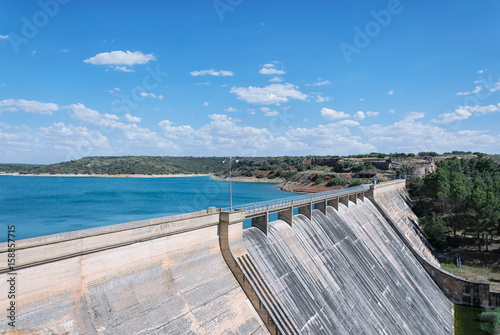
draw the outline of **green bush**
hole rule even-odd
[[[315,179],[314,183],[317,185],[321,184],[323,182],[323,178],[319,177]]]
[[[260,178],[258,179],[264,178],[264,174],[262,173],[258,173],[260,174],[257,174],[256,178]]]
[[[500,309],[497,309],[497,311],[486,311],[482,312],[480,316],[481,324],[481,330],[486,332],[487,334],[492,335],[499,335],[500,333]]]
[[[337,177],[332,179],[331,179],[327,182],[326,186],[328,187],[337,186],[342,186],[347,185],[347,183],[346,181],[341,179]]]
[[[358,172],[366,169],[368,167],[364,164],[360,164],[355,166],[352,168],[353,171]]]
[[[362,184],[362,183],[359,179],[355,179],[354,182],[353,180],[349,186],[350,187],[361,186]]]

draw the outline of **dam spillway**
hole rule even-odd
[[[331,202],[334,206],[326,206],[293,216],[293,222],[281,220],[270,222],[266,230],[255,227],[243,230],[244,210],[227,213],[212,210],[41,237],[18,241],[16,248],[16,328],[49,330],[56,333],[83,334],[453,334],[453,316],[452,303],[422,265],[422,259],[431,264],[435,261],[423,238],[412,224],[412,213],[405,199],[404,183],[395,183],[368,198],[357,199],[354,190],[343,201]],[[0,291],[8,292],[7,248],[4,242],[0,247]],[[0,314],[0,329],[10,329],[6,312]],[[6,295],[0,295],[0,305],[4,311],[9,302]],[[395,230],[395,226],[407,235],[409,244]]]
[[[453,334],[453,320],[452,305],[410,252],[402,243],[370,201],[366,200],[347,207],[341,203],[338,211],[329,206],[325,215],[317,209],[313,211],[311,220],[300,214],[294,217],[293,226],[280,220],[271,223],[267,237],[261,230],[252,227],[244,231],[245,244],[257,268],[299,334]]]

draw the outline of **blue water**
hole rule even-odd
[[[64,177],[21,177],[0,175],[0,230],[0,243],[7,240],[7,226],[14,224],[16,228],[16,239],[21,239],[57,233],[151,218],[197,211],[211,207],[229,207],[229,182],[211,180],[207,177],[139,178]],[[272,184],[262,183],[233,183],[233,206],[262,201],[288,197],[295,194],[275,189]]]

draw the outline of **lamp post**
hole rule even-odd
[[[230,205],[230,212],[234,211],[233,210],[232,201],[232,178],[231,173],[232,157],[229,157],[229,181]],[[227,162],[224,159],[223,163]],[[237,162],[238,162],[238,160],[234,160]]]

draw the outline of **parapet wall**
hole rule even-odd
[[[16,253],[15,280],[15,299],[8,299],[6,294],[0,294],[0,329],[11,329],[5,308],[14,300],[16,309],[16,329],[42,329],[42,333],[104,334],[135,334],[158,333],[185,334],[191,333],[204,334],[268,334],[265,326],[229,270],[221,253],[219,238],[220,213],[201,212],[79,231],[19,241]],[[0,248],[1,261],[0,292],[8,292],[7,279],[11,277],[6,267],[6,243],[1,243]]]
[[[418,225],[418,219],[412,211],[408,202],[409,198],[405,186],[405,180],[398,180],[390,182],[372,186],[374,203],[402,240],[408,247],[433,279],[449,299],[456,304],[474,306],[487,306],[496,307],[500,306],[500,292],[490,291],[490,286],[488,282],[474,281],[468,280],[454,275],[440,268],[439,262],[432,254],[432,250],[428,248],[427,242],[423,236]]]

